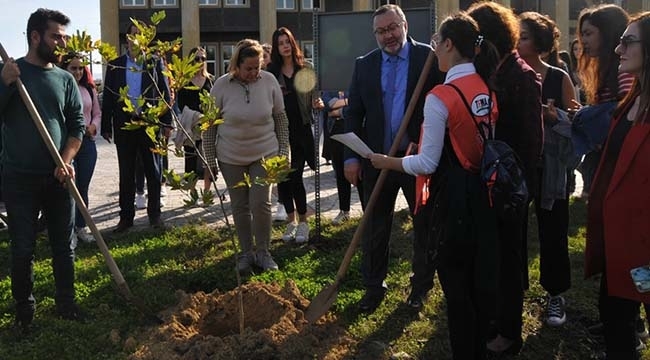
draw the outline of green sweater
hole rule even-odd
[[[45,68],[33,65],[21,58],[16,60],[21,72],[20,78],[25,86],[55,145],[61,154],[69,137],[82,139],[85,130],[81,97],[75,80],[70,73],[57,67]],[[20,96],[16,84],[6,86],[0,79],[0,113],[2,144],[0,159],[3,168],[22,173],[35,174],[53,174],[55,163],[31,118],[29,113]]]

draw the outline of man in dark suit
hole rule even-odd
[[[135,174],[137,153],[142,160],[147,182],[148,195],[147,212],[150,224],[155,227],[162,227],[163,223],[160,217],[161,163],[160,155],[150,151],[154,144],[145,132],[144,128],[136,130],[122,130],[125,124],[138,117],[139,108],[135,113],[127,113],[123,111],[124,103],[119,98],[120,89],[128,85],[128,95],[133,103],[137,105],[137,98],[141,96],[148,102],[155,106],[156,102],[164,100],[169,102],[169,89],[167,81],[162,73],[162,65],[159,59],[148,60],[144,64],[138,58],[132,42],[127,36],[128,48],[128,53],[108,63],[104,84],[102,111],[102,135],[109,143],[113,138],[117,149],[119,172],[119,192],[120,220],[114,232],[118,233],[123,232],[132,227],[135,214]],[[160,135],[169,136],[171,129],[171,113],[167,112],[160,120],[163,129]],[[135,34],[139,31],[135,24],[130,24],[127,30],[127,34]]]
[[[357,59],[349,92],[349,107],[345,122],[345,132],[353,131],[375,152],[387,154],[393,142],[428,55],[432,50],[429,45],[417,42],[407,36],[408,24],[401,8],[396,5],[384,5],[377,9],[373,16],[373,29],[379,48]],[[412,214],[415,207],[415,178],[404,173],[391,172],[383,186],[382,193],[374,207],[363,236],[362,245],[363,252],[361,269],[366,292],[359,304],[361,312],[373,312],[382,302],[387,288],[384,280],[387,274],[389,255],[389,241],[396,198],[400,187],[406,198]],[[428,292],[433,286],[434,269],[429,255],[433,249],[427,245],[426,211],[420,211],[413,216],[414,238],[413,275],[411,279],[411,293],[407,301],[411,307],[420,308]],[[435,85],[443,82],[444,78],[434,64],[421,93],[416,94],[418,101],[408,125],[407,135],[402,139],[396,156],[404,156],[410,143],[418,144],[423,116],[423,106],[426,93]],[[356,186],[361,181],[364,191],[363,200],[366,204],[380,173],[366,160],[346,149],[344,171],[347,180]]]

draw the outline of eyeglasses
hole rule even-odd
[[[195,62],[203,62],[207,60],[207,58],[203,56],[196,56],[194,59]]]
[[[641,43],[643,41],[639,39],[635,39],[631,36],[624,36],[619,39],[619,44],[624,52],[628,47],[631,44],[637,43]]]
[[[397,23],[392,23],[385,27],[379,27],[374,30],[374,34],[378,36],[383,36],[387,34],[388,33],[392,33],[399,29],[404,23],[405,22],[401,22]]]

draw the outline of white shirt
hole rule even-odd
[[[424,112],[424,118],[422,130],[422,142],[420,146],[419,154],[406,156],[402,160],[402,166],[405,172],[412,175],[422,175],[434,173],[438,166],[444,144],[444,138],[449,112],[444,103],[436,96],[432,94],[428,94],[425,99]],[[446,84],[456,79],[477,73],[473,63],[464,63],[453,66],[448,72],[444,83]]]

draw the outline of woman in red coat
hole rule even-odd
[[[638,355],[635,349],[637,342],[634,326],[639,302],[650,303],[650,292],[639,292],[630,275],[630,269],[650,264],[650,152],[650,70],[650,13],[646,12],[632,18],[615,51],[620,57],[619,71],[635,75],[633,88],[618,107],[611,125],[608,137],[592,188],[589,204],[585,271],[587,276],[602,273],[599,303],[600,317],[604,324],[607,359],[637,359]]]

